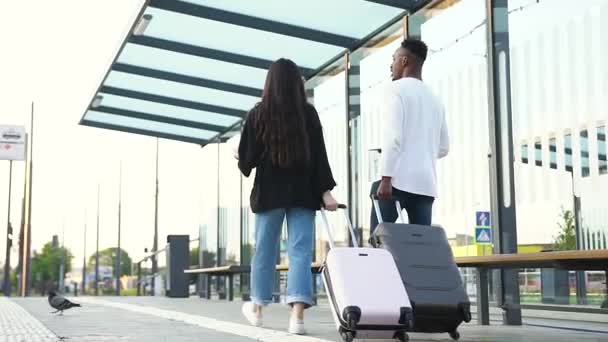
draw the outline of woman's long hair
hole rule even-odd
[[[256,118],[256,124],[257,138],[266,148],[265,152],[270,156],[273,165],[283,168],[295,166],[304,166],[309,164],[311,156],[307,123],[309,112],[303,80],[298,67],[293,61],[286,59],[279,59],[271,65],[266,80],[261,102],[258,107]]]

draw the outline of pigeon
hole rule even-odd
[[[49,293],[48,299],[49,305],[53,308],[57,310],[58,311],[52,312],[53,314],[59,312],[60,312],[60,315],[63,315],[63,311],[66,310],[70,309],[74,307],[81,307],[81,305],[79,304],[73,303],[67,299],[59,295],[52,291],[50,292]]]

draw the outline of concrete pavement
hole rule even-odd
[[[0,301],[0,323],[0,329],[25,329],[17,340],[10,335],[0,330],[0,342],[59,341],[214,341],[239,342],[261,341],[266,342],[336,342],[340,341],[327,305],[320,305],[307,312],[307,328],[311,334],[305,337],[289,335],[286,331],[288,319],[288,308],[282,305],[272,306],[265,311],[265,329],[248,326],[240,313],[240,302],[206,301],[198,298],[172,299],[161,297],[81,297],[73,299],[84,307],[67,311],[64,316],[51,315],[45,298],[20,298]],[[520,342],[570,341],[591,342],[608,341],[608,333],[545,328],[537,326],[509,327],[498,325],[482,327],[475,324],[466,324],[461,329],[462,341]],[[451,341],[447,334],[410,334],[412,341]],[[26,316],[27,325],[21,324]],[[37,328],[22,328],[32,326]]]

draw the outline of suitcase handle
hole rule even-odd
[[[342,210],[344,213],[348,228],[351,235],[351,238],[353,242],[354,247],[359,247],[358,241],[355,233],[347,210],[345,210],[349,208],[344,204],[338,204],[338,209]],[[335,247],[333,233],[328,221],[326,213],[326,209],[321,205],[321,215],[324,225],[327,235],[328,233],[330,249],[332,249]]]
[[[375,211],[376,216],[379,224],[383,223],[383,220],[379,205],[379,199],[377,195],[378,194],[371,194],[370,196],[373,202],[373,204]],[[400,202],[400,201],[393,197],[391,198],[395,203],[396,208],[398,213],[398,217],[401,222],[401,223],[405,224],[406,223],[404,218],[402,214],[402,208]]]

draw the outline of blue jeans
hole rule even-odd
[[[302,303],[308,308],[313,304],[312,291],[312,274],[311,270],[315,211],[307,209],[295,208],[286,209],[276,209],[256,214],[255,226],[256,232],[256,247],[252,262],[251,275],[251,285],[252,301],[256,304],[264,306],[272,302],[272,293],[276,272],[275,267],[277,263],[280,239],[284,219],[287,218],[288,234],[288,246],[289,268],[287,280],[287,304]]]
[[[401,207],[407,211],[409,222],[410,224],[427,225],[431,225],[432,221],[432,208],[434,201],[433,197],[415,194],[403,191],[393,188],[393,197],[400,202]],[[382,220],[385,222],[396,222],[398,218],[398,213],[395,205],[395,201],[391,200],[389,201],[379,201],[379,205],[382,216]],[[372,207],[370,221],[370,236],[378,224],[378,220],[373,205]],[[380,181],[372,183],[371,194],[377,193]]]

